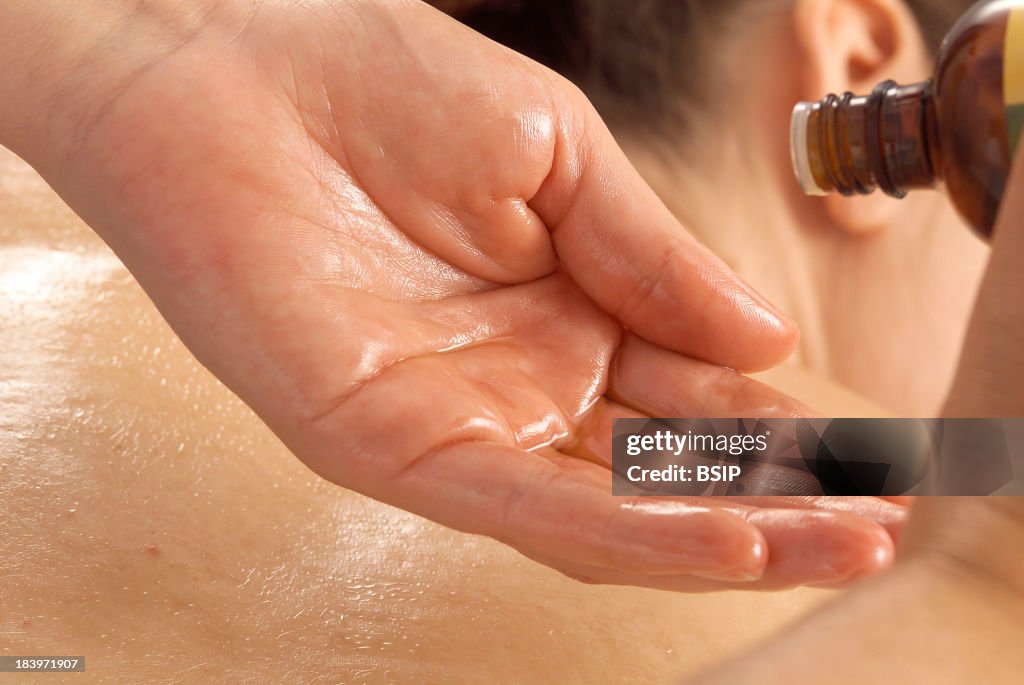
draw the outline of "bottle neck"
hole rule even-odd
[[[890,81],[879,85],[870,96],[830,95],[819,103],[800,103],[794,112],[793,131],[794,164],[801,184],[809,194],[822,195],[834,192],[847,196],[871,194],[879,189],[892,197],[903,198],[909,190],[935,187],[938,180],[938,152],[934,103],[930,81],[903,87]]]

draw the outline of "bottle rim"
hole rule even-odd
[[[793,169],[797,180],[803,192],[810,196],[825,196],[830,194],[819,185],[814,176],[810,161],[808,146],[808,123],[815,103],[807,102],[800,102],[794,107],[791,124],[791,153]]]

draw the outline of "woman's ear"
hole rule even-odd
[[[804,67],[801,77],[803,99],[817,101],[829,93],[853,92],[858,95],[868,94],[878,84],[888,79],[903,83],[914,83],[928,78],[932,63],[914,15],[902,0],[796,0],[793,12],[794,27]],[[852,233],[860,234],[874,232],[899,221],[903,205],[879,192],[867,197],[850,198],[830,196],[824,200],[828,213],[837,226]]]

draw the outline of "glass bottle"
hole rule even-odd
[[[881,84],[868,96],[830,95],[818,103],[800,103],[795,107],[792,123],[793,164],[799,184],[808,195],[825,195],[833,192],[848,196],[882,191],[900,199],[913,190],[943,187],[962,217],[985,238],[991,237],[1024,122],[1024,0],[990,0],[978,3],[959,20],[941,46],[933,78],[923,83],[903,86],[890,81]]]

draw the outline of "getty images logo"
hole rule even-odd
[[[771,431],[766,429],[759,434],[723,434],[715,432],[696,432],[691,429],[682,431],[665,428],[642,433],[628,435],[626,439],[626,453],[633,458],[648,453],[671,454],[678,457],[686,453],[718,454],[739,457],[755,452],[766,452]]]

